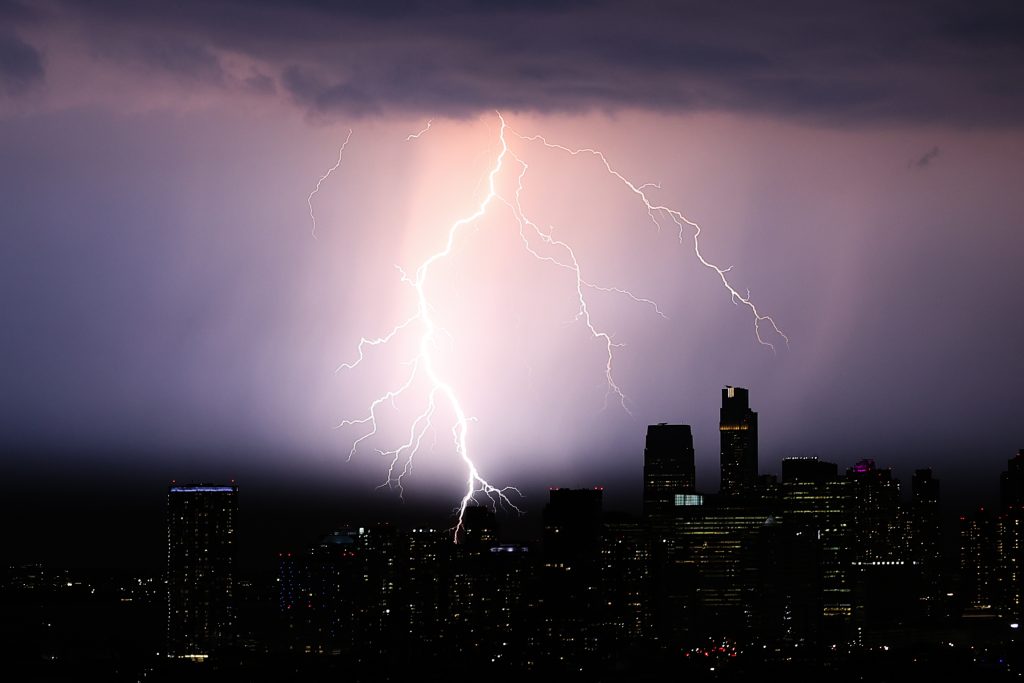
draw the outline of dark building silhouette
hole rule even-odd
[[[853,499],[853,514],[856,521],[853,535],[855,560],[861,562],[899,561],[904,559],[905,548],[900,517],[900,481],[892,477],[892,470],[877,468],[873,459],[863,459],[847,470],[846,477],[851,483]]]
[[[916,582],[915,569],[908,559],[904,520],[905,515],[900,503],[900,482],[892,476],[892,470],[877,468],[873,459],[863,459],[847,470],[846,477],[851,486],[853,523],[852,554],[853,624],[868,637],[885,630],[904,627],[904,617],[910,614],[916,598]]]
[[[585,663],[594,662],[599,646],[601,603],[600,579],[603,502],[602,488],[584,489],[553,488],[549,491],[550,499],[543,512],[544,529],[539,622],[534,646],[538,663],[543,668],[577,670]]]
[[[628,516],[610,514],[605,516],[601,549],[602,636],[623,643],[638,642],[655,634],[652,621],[653,589],[654,537],[646,525]]]
[[[603,488],[597,487],[591,489],[554,488],[549,490],[549,502],[543,510],[544,532],[544,552],[546,564],[556,564],[572,568],[596,564],[600,550],[603,502]]]
[[[837,464],[821,461],[815,457],[787,458],[782,461],[782,514],[787,532],[786,537],[787,569],[791,580],[786,587],[791,615],[791,630],[793,636],[844,635],[848,630],[852,615],[851,571],[853,526],[852,486],[848,480],[839,478]]]
[[[305,552],[279,554],[278,571],[279,607],[287,628],[289,641],[302,651],[321,654],[345,654],[356,646],[361,624],[361,615],[368,607],[364,602],[366,595],[363,585],[365,573],[364,556],[360,548],[360,535],[358,529],[344,529],[327,534]]]
[[[912,478],[909,523],[907,531],[908,560],[918,567],[921,580],[919,591],[919,598],[922,602],[926,616],[938,616],[942,607],[942,599],[943,588],[941,583],[942,563],[942,530],[940,510],[940,489],[939,480],[934,477],[931,469],[917,469]]]
[[[695,470],[693,440],[690,425],[659,424],[648,426],[644,454],[644,468],[643,513],[645,520],[656,523],[662,523],[670,519],[677,504],[677,497],[695,493]]]
[[[236,520],[238,508],[238,488],[234,485],[222,486],[214,485],[172,486],[168,488],[167,505],[168,551],[167,568],[167,619],[168,656],[174,658],[203,659],[231,644],[234,634],[234,570],[236,547]]]
[[[498,579],[491,567],[492,554],[490,550],[497,545],[497,527],[496,516],[491,509],[481,506],[471,506],[466,508],[463,514],[464,533],[460,534],[459,545],[451,548],[453,560],[450,565],[447,579],[449,587],[447,593],[447,629],[452,638],[452,645],[458,655],[471,661],[493,655],[491,650],[495,641],[492,632],[497,626],[495,616],[498,611],[496,604]]]
[[[960,516],[960,568],[961,588],[964,598],[965,614],[976,616],[997,614],[999,599],[999,567],[1000,563],[995,513],[980,507],[975,513]]]
[[[767,577],[777,576],[775,568],[769,565],[777,559],[770,538],[778,534],[778,522],[771,507],[762,500],[729,496],[704,496],[695,504],[681,507],[673,521],[671,532],[665,540],[669,576],[664,583],[665,592],[660,601],[669,613],[658,618],[671,638],[710,636],[736,637],[755,628],[753,620],[765,603],[764,598],[777,596],[777,592],[757,594],[757,590],[764,587]]]
[[[996,521],[996,530],[999,553],[999,567],[998,571],[1000,612],[1004,615],[1018,621],[1024,619],[1024,450],[1019,450],[1016,456],[1008,461],[1007,470],[1002,473],[1000,479],[1001,509]]]
[[[749,495],[754,491],[757,482],[758,470],[758,458],[757,413],[749,409],[749,394],[746,388],[727,386],[722,391],[722,403],[720,411],[721,467],[721,493],[728,496]]]
[[[1024,507],[1024,449],[1018,451],[1016,456],[1008,461],[1006,470],[1000,475],[1001,508],[1005,510],[1014,507]]]

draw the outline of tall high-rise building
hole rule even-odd
[[[839,477],[837,465],[814,457],[793,457],[782,460],[782,514],[787,532],[788,574],[787,597],[790,604],[792,629],[795,635],[814,637],[821,635],[833,636],[845,632],[852,615],[852,593],[850,569],[854,518],[851,482]]]
[[[939,571],[942,557],[942,537],[940,507],[940,491],[939,480],[934,477],[931,469],[916,469],[912,479],[912,489],[909,542],[910,559],[927,569],[929,573],[937,575]]]
[[[169,486],[167,501],[168,557],[167,563],[168,657],[202,660],[230,643],[233,638],[233,603],[238,487],[233,485],[219,485]]]
[[[1008,461],[1007,470],[1002,473],[1000,479],[1001,511],[997,519],[997,538],[1000,555],[999,564],[1000,601],[1002,614],[1018,621],[1024,616],[1024,450],[1019,450],[1016,456]]]
[[[991,510],[980,507],[976,513],[960,516],[960,578],[962,583],[961,587],[967,614],[996,614],[1000,600],[999,591],[1000,557],[996,519]]]
[[[749,495],[756,487],[758,471],[758,462],[757,413],[749,409],[749,392],[745,388],[726,386],[722,391],[722,404],[720,413],[721,465],[721,493],[725,495]]]
[[[670,517],[677,503],[676,497],[695,493],[695,471],[693,441],[690,425],[660,424],[648,426],[644,455],[644,467],[643,516],[649,521],[664,521]]]
[[[847,470],[846,477],[851,483],[855,524],[853,537],[855,561],[872,563],[883,561],[887,562],[905,560],[905,543],[900,517],[900,480],[893,478],[891,468],[877,468],[873,459],[863,459]]]
[[[542,586],[540,597],[542,607],[539,614],[540,624],[537,636],[537,654],[543,667],[569,662],[576,668],[595,660],[599,643],[601,603],[600,579],[603,509],[603,492],[601,488],[585,489],[552,488],[550,492],[550,499],[543,511],[543,564],[539,578]]]

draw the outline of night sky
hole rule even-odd
[[[950,506],[992,501],[1004,462],[1024,446],[1024,191],[1024,8],[1013,2],[730,2],[349,2],[0,2],[0,449],[4,516],[21,520],[6,547],[16,558],[124,558],[127,536],[145,558],[160,557],[164,490],[169,481],[239,481],[251,535],[281,545],[301,516],[311,528],[347,516],[447,514],[461,497],[466,473],[452,446],[450,410],[440,407],[405,486],[405,503],[386,487],[387,461],[375,454],[404,442],[425,393],[420,386],[382,412],[380,433],[346,461],[361,428],[338,423],[363,417],[371,400],[402,383],[419,337],[401,335],[353,371],[335,371],[355,358],[360,337],[378,337],[416,311],[415,291],[401,279],[444,245],[449,227],[478,208],[500,148],[498,111],[516,132],[574,148],[598,148],[618,172],[701,226],[701,252],[789,336],[790,345],[760,326],[776,352],[758,344],[752,320],[668,220],[658,230],[637,198],[589,154],[573,156],[509,135],[512,152],[527,165],[521,204],[542,229],[572,245],[587,280],[656,301],[663,315],[616,292],[587,291],[593,322],[615,340],[614,376],[630,412],[606,396],[604,348],[579,319],[572,273],[526,253],[510,206],[495,199],[481,218],[460,230],[452,254],[431,271],[431,310],[446,331],[435,350],[438,367],[472,417],[468,441],[483,477],[523,489],[521,504],[534,519],[549,486],[604,486],[608,507],[638,507],[645,425],[668,421],[693,425],[699,490],[718,490],[718,402],[722,385],[748,386],[759,419],[761,472],[775,473],[786,455],[816,455],[844,467],[870,457],[907,483],[915,467],[934,467]],[[352,130],[343,160],[312,199],[318,227],[314,238],[307,200]],[[519,167],[509,157],[495,190],[512,201]]]

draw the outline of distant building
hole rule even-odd
[[[940,514],[940,481],[934,477],[931,469],[917,469],[912,478],[912,492],[908,533],[908,559],[919,567],[922,583],[921,600],[926,604],[925,615],[935,615],[939,613],[943,589],[941,584],[942,562],[942,522]]]
[[[1017,455],[1008,461],[1007,468],[1000,476],[1001,505],[1004,510],[1015,507],[1024,507],[1024,449],[1018,451]]]
[[[553,488],[549,491],[550,499],[544,509],[543,564],[539,578],[542,582],[540,619],[534,645],[540,667],[579,667],[596,660],[601,629],[600,616],[602,612],[600,585],[603,509],[603,492],[602,488],[584,489]]]
[[[238,509],[238,486],[205,485],[185,486],[171,485],[168,490],[167,504],[168,558],[167,563],[168,657],[201,660],[230,644],[234,634],[234,570],[236,546],[236,520]]]
[[[648,426],[644,454],[644,465],[643,516],[649,522],[660,523],[669,520],[677,504],[677,497],[695,494],[695,462],[692,433],[689,425],[660,424]]]
[[[999,570],[1001,613],[1006,616],[1019,622],[1024,616],[1024,450],[1020,450],[1015,457],[1008,461],[1007,470],[1000,476],[1001,501],[1002,509],[997,519],[997,536],[1000,553]]]
[[[587,565],[596,565],[599,557],[602,528],[603,500],[603,488],[596,487],[591,489],[552,488],[549,492],[549,502],[543,510],[544,532],[544,555],[546,565],[556,564],[568,569],[579,569]]]
[[[980,507],[974,514],[960,516],[960,575],[966,616],[981,616],[997,614],[1000,600],[999,589],[1000,560],[996,516],[989,510]]]
[[[793,582],[787,587],[794,634],[841,634],[847,628],[852,616],[852,598],[850,564],[852,559],[853,513],[852,487],[848,480],[839,478],[837,465],[811,457],[785,458],[782,462],[782,512],[788,532],[788,573]]]
[[[853,501],[853,515],[856,522],[854,529],[854,559],[859,562],[888,562],[904,560],[905,546],[900,519],[900,481],[892,477],[892,470],[877,468],[873,459],[862,459],[846,471],[846,479],[851,482]]]
[[[279,607],[291,642],[309,653],[335,653],[354,646],[361,628],[360,615],[368,609],[365,604],[366,592],[361,585],[365,575],[363,554],[359,550],[360,533],[355,529],[344,529],[327,534],[305,552],[287,552],[278,554],[278,573]]]
[[[758,472],[758,454],[757,413],[749,409],[749,392],[745,388],[726,386],[722,391],[722,405],[720,411],[721,471],[720,491],[724,496],[750,495],[756,487]]]
[[[601,550],[601,578],[603,637],[614,638],[616,642],[638,641],[653,635],[652,592],[653,586],[652,567],[656,542],[646,526],[627,515],[606,515]]]

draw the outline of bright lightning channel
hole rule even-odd
[[[380,486],[396,489],[401,497],[403,480],[412,470],[413,461],[428,431],[434,428],[433,419],[440,397],[450,406],[455,417],[452,433],[456,453],[466,466],[466,489],[458,507],[453,536],[458,543],[466,508],[481,494],[494,506],[501,505],[519,511],[508,495],[521,493],[513,486],[496,487],[483,478],[470,455],[468,439],[470,418],[465,411],[453,387],[438,374],[433,355],[439,333],[443,333],[431,316],[432,307],[426,293],[427,280],[434,265],[451,255],[458,231],[483,217],[494,200],[503,204],[512,211],[525,250],[533,257],[570,272],[573,276],[577,303],[576,320],[582,321],[593,338],[603,345],[605,352],[606,403],[612,395],[628,414],[628,398],[614,379],[614,351],[621,346],[592,319],[585,291],[592,290],[623,295],[665,317],[656,302],[618,287],[599,285],[584,277],[581,265],[572,247],[566,241],[553,237],[553,229],[544,230],[525,214],[521,200],[529,164],[509,148],[506,131],[525,143],[534,142],[572,156],[591,155],[600,160],[606,171],[640,198],[652,222],[660,230],[659,218],[671,220],[678,230],[679,242],[684,243],[686,226],[693,230],[693,249],[700,263],[716,272],[734,304],[745,306],[753,314],[755,335],[759,343],[774,350],[774,345],[763,337],[761,326],[764,322],[788,344],[789,340],[770,316],[762,314],[751,301],[750,294],[740,294],[730,283],[727,274],[732,268],[722,268],[704,259],[699,246],[700,226],[675,209],[651,201],[645,190],[661,186],[651,183],[636,185],[613,168],[603,153],[592,148],[574,149],[550,142],[540,135],[524,136],[509,128],[503,116],[498,112],[500,150],[487,176],[487,192],[473,213],[454,222],[449,228],[444,246],[421,263],[412,277],[399,269],[402,280],[415,290],[417,305],[415,313],[380,337],[360,339],[355,360],[341,364],[335,372],[355,369],[365,360],[367,348],[385,345],[404,332],[418,326],[420,336],[417,355],[408,363],[409,372],[400,384],[373,399],[364,418],[342,420],[336,427],[363,425],[369,429],[353,442],[347,459],[354,457],[362,443],[378,433],[377,410],[386,403],[392,404],[423,375],[430,386],[425,407],[411,422],[407,440],[396,448],[376,451],[390,460],[387,478]],[[496,188],[496,181],[509,158],[518,168],[515,190],[511,198],[501,197]],[[315,233],[312,199],[328,176],[340,166],[345,147],[352,135],[351,129],[339,152],[338,163],[322,176],[308,200]],[[422,130],[407,137],[407,141],[417,139],[431,128],[432,120]],[[539,245],[554,251],[557,255],[541,253]]]

